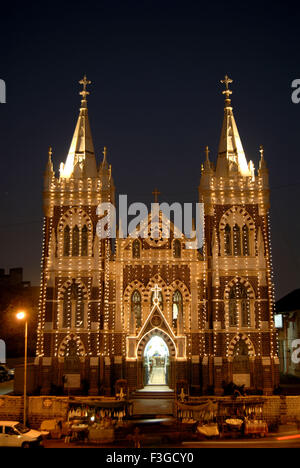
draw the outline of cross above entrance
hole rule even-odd
[[[154,287],[150,290],[154,292],[153,302],[154,304],[158,304],[159,302],[159,297],[158,295],[161,290],[162,290],[156,283]]]

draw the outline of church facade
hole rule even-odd
[[[223,79],[225,100],[224,117],[216,164],[210,161],[208,147],[200,175],[199,200],[204,208],[204,243],[201,249],[186,248],[189,240],[170,222],[170,236],[164,237],[164,225],[167,221],[159,210],[156,237],[150,231],[151,216],[145,220],[144,227],[150,235],[121,237],[119,227],[114,240],[97,236],[97,225],[100,218],[97,209],[100,203],[116,204],[112,169],[107,160],[106,148],[101,164],[97,165],[88,116],[86,77],[80,82],[83,86],[80,112],[67,158],[56,175],[53,169],[51,149],[44,177],[44,215],[41,289],[35,365],[37,384],[45,395],[57,386],[79,393],[84,388],[92,395],[114,393],[115,381],[125,378],[131,392],[157,382],[174,389],[178,380],[186,380],[191,392],[197,394],[211,392],[222,394],[224,385],[231,382],[270,394],[279,382],[279,365],[276,332],[273,320],[274,301],[270,239],[268,171],[261,146],[259,167],[256,171],[252,162],[247,162],[233,113],[229,85],[231,81],[227,76]],[[154,367],[162,380],[152,381]]]

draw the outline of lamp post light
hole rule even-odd
[[[27,400],[27,350],[28,326],[26,313],[23,311],[21,311],[16,314],[17,319],[20,320],[25,320],[25,342],[24,363],[24,395],[23,416],[23,425],[26,426],[26,416],[27,410],[26,406]]]

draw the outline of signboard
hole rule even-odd
[[[250,386],[250,374],[233,374],[233,383],[239,386],[245,385],[245,388],[249,388]]]
[[[64,387],[67,388],[80,388],[81,379],[80,378],[80,374],[65,374],[65,380]]]

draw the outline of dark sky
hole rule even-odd
[[[270,172],[272,237],[276,298],[300,286],[299,222],[300,172],[300,106],[291,102],[291,82],[300,76],[300,16],[295,3],[286,2],[258,3],[252,2],[148,1],[109,1],[52,4],[25,2],[15,3],[1,17],[1,59],[0,78],[7,82],[7,104],[0,104],[1,129],[0,133],[1,177],[0,268],[23,266],[25,279],[39,284],[42,229],[42,178],[47,160],[48,147],[52,144],[55,169],[65,160],[78,114],[80,102],[78,81],[85,73],[92,82],[89,99],[89,113],[98,163],[102,155],[103,145],[107,146],[116,186],[119,193],[127,193],[130,200],[148,203],[153,199],[151,193],[156,185],[162,193],[160,201],[196,202],[205,145],[210,147],[211,157],[215,162],[223,115],[223,99],[220,81],[226,73],[234,80],[232,101],[236,120],[247,158],[258,165],[260,144],[264,144],[265,156]]]

